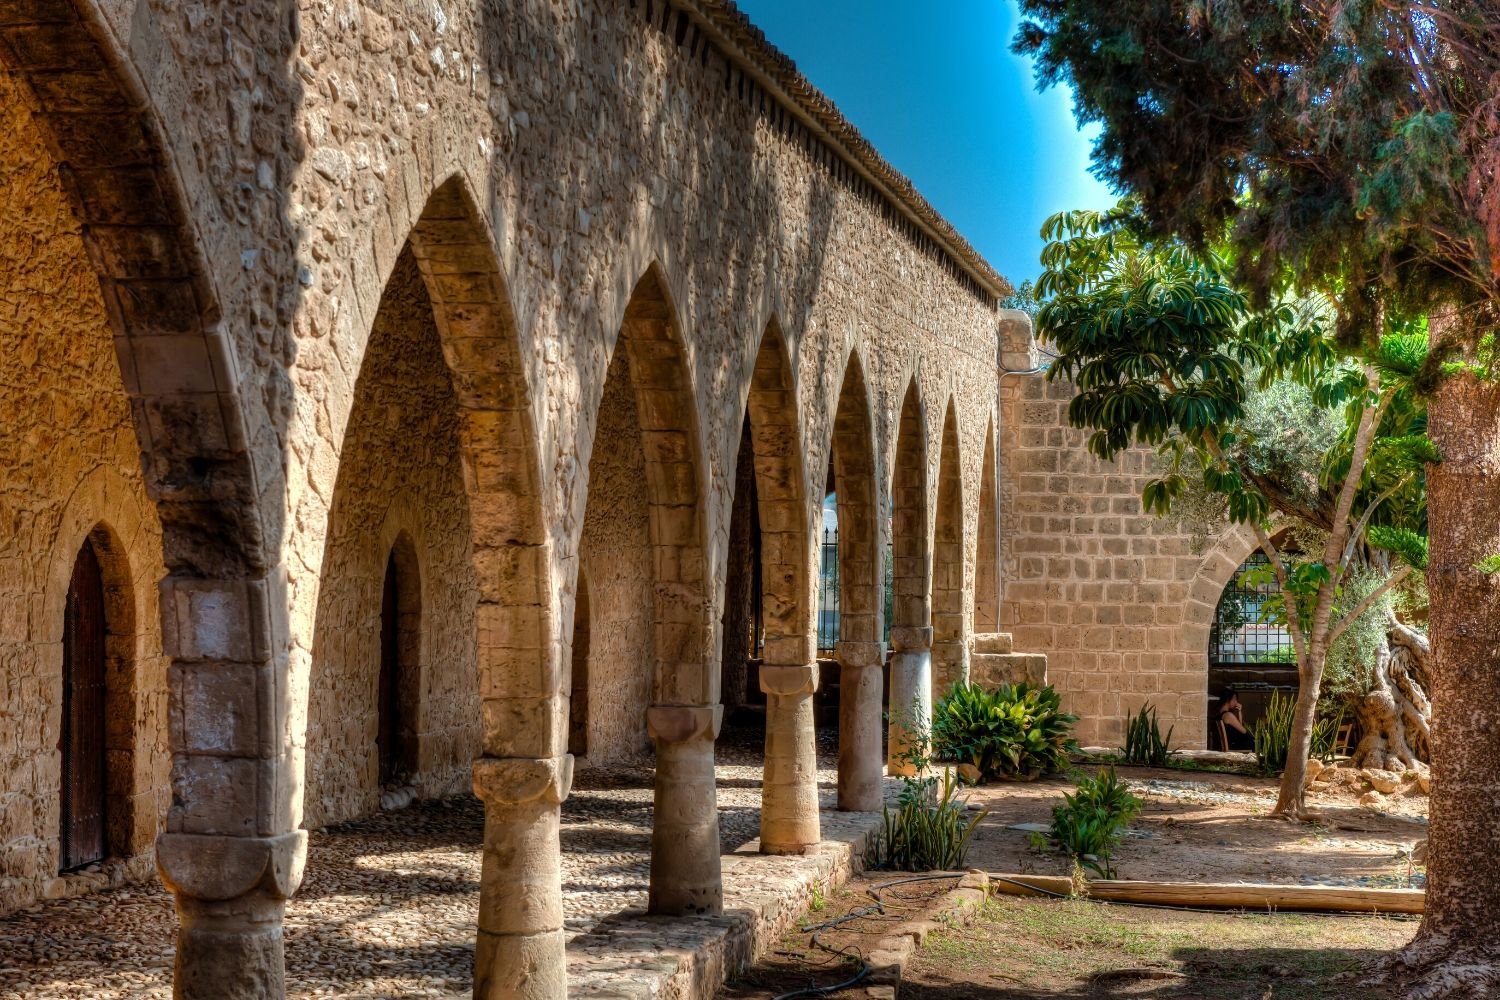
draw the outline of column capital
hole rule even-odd
[[[290,898],[301,883],[307,855],[307,831],[297,830],[285,834],[263,837],[241,837],[205,834],[163,833],[157,838],[156,853],[157,867],[163,882],[177,895],[208,902],[221,902],[244,896],[258,889],[266,891],[271,897],[283,900]]]
[[[893,649],[898,652],[922,652],[931,650],[933,641],[933,628],[929,626],[922,627],[902,626],[892,627],[890,640]]]
[[[473,764],[472,781],[474,794],[488,805],[515,806],[537,801],[556,805],[565,800],[571,789],[574,759],[571,754],[550,758],[511,758],[479,757]]]
[[[843,668],[858,667],[883,667],[885,656],[884,644],[880,642],[867,642],[841,641],[836,644],[835,657]]]
[[[817,689],[820,668],[817,663],[797,665],[778,665],[762,666],[759,671],[759,682],[761,691],[769,695],[790,696],[814,693]]]
[[[722,723],[722,705],[652,705],[646,709],[647,731],[653,740],[677,743],[695,740],[716,740]]]

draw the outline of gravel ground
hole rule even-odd
[[[340,825],[312,834],[306,877],[286,916],[288,993],[301,997],[468,997],[471,991],[473,934],[477,918],[483,813],[477,799],[455,797]],[[0,921],[0,997],[30,1000],[118,1000],[169,997],[175,921],[169,895],[155,882],[45,903]],[[652,808],[651,768],[643,764],[580,770],[562,814],[564,912],[571,937],[587,932],[608,916],[645,907]],[[758,834],[761,773],[759,731],[727,727],[718,744],[718,798],[723,851],[729,853]],[[833,806],[836,772],[835,734],[819,729],[819,794],[825,809]]]

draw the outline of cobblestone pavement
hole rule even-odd
[[[458,797],[344,824],[312,834],[307,875],[286,916],[289,994],[301,997],[469,997],[471,988],[473,935],[477,917],[483,814],[478,800]],[[44,904],[0,921],[0,997],[115,1000],[169,997],[175,923],[169,895],[155,882]],[[651,769],[644,764],[581,770],[563,810],[562,832],[565,911],[570,938],[591,930],[603,920],[645,907],[652,807]],[[757,836],[761,773],[755,732],[729,729],[719,743],[718,790],[722,846],[726,854]],[[837,749],[820,738],[820,798],[825,810],[833,809]],[[779,869],[771,864],[738,892],[762,891]],[[824,815],[831,833],[851,822],[831,812]]]

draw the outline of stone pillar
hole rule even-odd
[[[879,811],[883,804],[882,785],[883,765],[882,742],[882,670],[884,655],[883,644],[878,642],[846,642],[838,642],[836,656],[840,665],[839,716],[838,808],[844,811]]]
[[[206,834],[163,833],[157,840],[157,862],[161,879],[175,897],[179,919],[173,996],[179,1000],[261,1000],[286,996],[283,926],[285,903],[300,883],[305,863],[307,834],[300,830],[276,836],[242,837]]]
[[[890,678],[888,770],[892,775],[909,775],[915,773],[915,768],[901,757],[912,743],[912,736],[929,734],[931,725],[932,651],[932,627],[897,627],[892,629],[891,641],[894,652],[891,663]]]
[[[677,916],[722,913],[723,899],[713,746],[722,722],[722,706],[680,706],[658,705],[647,708],[647,729],[656,746],[654,814],[648,908],[650,914]]]
[[[539,759],[482,757],[473,764],[473,789],[485,805],[483,860],[474,981],[474,1000],[517,998],[528,1000],[565,1000],[567,995],[561,876],[560,807],[571,787],[573,756]]]
[[[766,731],[761,818],[761,852],[769,854],[801,854],[821,839],[817,783],[816,741],[813,696],[817,687],[819,665],[815,663],[792,666],[762,666],[759,685],[767,697]]]

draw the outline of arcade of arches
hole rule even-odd
[[[186,9],[144,0],[0,0],[0,355],[0,686],[0,913],[160,873],[178,905],[176,995],[233,999],[283,995],[282,918],[300,880],[310,828],[471,789],[485,803],[484,868],[475,938],[475,995],[561,998],[567,989],[558,821],[577,766],[648,760],[655,768],[649,907],[666,917],[723,908],[714,760],[726,714],[748,714],[764,731],[760,845],[766,853],[800,853],[820,841],[816,746],[837,742],[839,809],[876,811],[908,733],[951,680],[1039,676],[1048,666],[1091,737],[1110,738],[1126,706],[1151,698],[1189,743],[1202,740],[1203,654],[1218,592],[1248,551],[1243,539],[1217,540],[1206,553],[1139,514],[1143,454],[1100,469],[1062,419],[1067,387],[1037,379],[1028,321],[997,305],[1009,287],[729,5],[718,0],[508,6],[500,24],[493,5],[279,12],[267,1]]]

